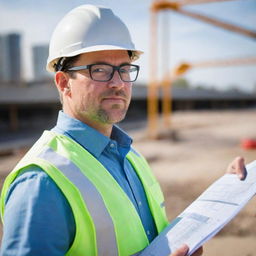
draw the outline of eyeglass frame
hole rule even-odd
[[[66,69],[65,71],[76,71],[87,70],[88,68],[90,77],[93,81],[102,82],[107,82],[111,80],[113,78],[115,71],[118,71],[119,76],[122,81],[125,82],[135,82],[137,79],[139,73],[140,67],[141,66],[133,64],[125,63],[118,66],[115,66],[108,63],[93,63],[93,64],[77,66],[74,66]],[[92,77],[91,68],[97,65],[103,65],[110,66],[114,69],[113,70],[111,74],[109,79],[105,80],[99,80],[95,79]],[[137,73],[134,79],[130,81],[123,80],[122,76],[120,73],[120,69],[124,66],[131,66],[136,68]]]

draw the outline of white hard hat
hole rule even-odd
[[[84,53],[105,50],[127,50],[132,52],[131,60],[137,60],[142,51],[136,49],[131,39],[131,37],[127,27],[109,8],[91,5],[82,5],[72,10],[64,16],[55,29],[51,38],[49,49],[49,55],[46,68],[49,71],[55,71],[54,67],[60,58],[65,57],[72,57]]]

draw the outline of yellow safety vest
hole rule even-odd
[[[60,189],[68,201],[72,209],[76,225],[76,234],[72,245],[66,255],[79,256],[95,256],[99,255],[110,256],[122,256],[135,255],[146,247],[149,243],[140,218],[134,206],[126,194],[112,176],[99,161],[80,145],[73,140],[66,136],[49,131],[45,131],[41,137],[7,177],[2,190],[1,199],[1,215],[3,220],[6,195],[11,184],[24,168],[30,165],[36,165],[43,169],[53,180]],[[150,209],[156,225],[158,233],[162,231],[168,224],[164,204],[164,199],[161,190],[148,165],[144,158],[136,152],[132,150],[127,154],[127,158],[134,168],[144,187]]]

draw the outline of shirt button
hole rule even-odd
[[[148,229],[147,231],[147,235],[149,236],[150,235],[150,231]]]
[[[115,146],[114,143],[111,143],[110,146],[112,148],[116,147]]]
[[[138,205],[141,206],[142,204],[141,200],[140,202],[139,200]]]

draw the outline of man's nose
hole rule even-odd
[[[119,73],[118,70],[115,70],[112,78],[109,82],[109,86],[114,87],[119,87],[121,88],[125,86],[126,82],[124,82],[121,78]]]

